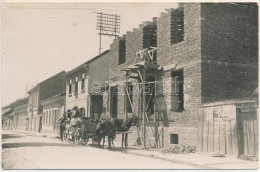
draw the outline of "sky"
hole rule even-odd
[[[144,21],[152,21],[152,17],[159,17],[161,12],[165,12],[165,9],[178,7],[177,3],[172,2],[128,3],[70,3],[6,3],[2,4],[1,17],[2,15],[1,44],[1,97],[2,107],[9,104],[17,99],[22,98],[26,96],[26,91],[37,84],[62,71],[69,71],[90,59],[98,55],[99,43],[98,31],[96,29],[97,21],[96,12],[103,12],[111,14],[117,14],[121,16],[120,36],[136,27]],[[102,37],[102,51],[109,49],[109,45],[113,41],[112,37]]]

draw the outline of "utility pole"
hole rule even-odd
[[[114,36],[115,38],[115,39],[119,36],[120,30],[120,16],[116,14],[111,14],[100,12],[95,12],[93,13],[97,13],[97,29],[99,32],[99,54],[101,54],[102,46],[102,36]]]

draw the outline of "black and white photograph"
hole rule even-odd
[[[51,171],[64,170],[101,171],[139,170],[152,171],[245,170],[258,171],[259,146],[258,61],[259,52],[258,36],[259,10],[257,1],[196,1],[192,2],[180,1],[130,1],[44,0],[1,0],[1,83],[0,89],[1,101],[1,140],[2,144],[1,155],[2,170],[46,170]]]

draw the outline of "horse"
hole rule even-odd
[[[99,146],[100,148],[100,143],[103,138],[103,144],[102,148],[104,148],[105,138],[106,135],[108,138],[109,150],[111,147],[112,144],[114,148],[114,143],[113,141],[116,135],[116,132],[122,133],[122,142],[121,146],[125,145],[126,148],[127,146],[127,138],[128,134],[123,132],[128,132],[133,123],[138,126],[139,125],[139,121],[137,116],[135,115],[130,116],[132,117],[128,117],[125,119],[111,118],[107,121],[102,124],[100,122],[97,126],[96,130],[96,134],[98,139]]]
[[[115,137],[115,126],[113,122],[111,122],[111,119],[113,120],[113,118],[112,118],[102,123],[101,122],[99,123],[98,124],[96,128],[96,135],[99,147],[100,147],[104,148],[105,138],[107,135],[108,139],[109,149],[111,149],[111,145],[112,143],[114,147],[113,140],[114,135]],[[100,145],[100,143],[103,138],[103,146]]]
[[[128,146],[127,141],[128,135],[129,134],[125,132],[128,132],[132,125],[133,124],[137,126],[139,125],[139,120],[137,116],[136,115],[132,115],[131,117],[126,116],[128,117],[125,119],[115,119],[115,121],[116,129],[115,127],[116,132],[122,133],[122,138],[121,147],[125,146],[126,147]],[[113,139],[112,142],[113,144]]]

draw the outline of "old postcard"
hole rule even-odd
[[[258,170],[259,141],[258,96],[258,7],[257,1],[247,2],[187,2],[165,1],[161,2],[135,1],[130,2],[116,1],[3,1],[1,7],[2,20],[1,25],[1,81],[2,154],[2,170],[166,170],[172,171],[179,170]]]

